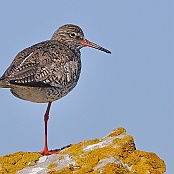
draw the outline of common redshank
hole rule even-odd
[[[57,29],[54,33],[51,39],[46,41],[41,42],[25,49],[18,53],[14,59],[11,64],[4,73],[0,79],[0,88],[11,88],[11,93],[15,96],[21,99],[33,102],[42,103],[48,103],[48,105],[44,117],[44,123],[45,127],[44,132],[44,149],[40,152],[42,155],[46,155],[58,153],[58,150],[52,151],[48,151],[47,136],[47,125],[49,117],[49,113],[52,102],[61,98],[68,94],[76,85],[80,75],[81,70],[81,66],[80,49],[86,46],[94,48],[103,51],[107,53],[111,53],[110,51],[85,39],[84,34],[81,28],[75,25],[69,24],[61,26],[58,30]]]

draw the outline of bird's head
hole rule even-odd
[[[75,25],[69,24],[67,24],[62,26],[57,30],[56,30],[51,39],[53,40],[57,40],[64,43],[70,47],[71,48],[76,50],[76,49],[80,50],[81,48],[86,46],[90,47],[103,51],[107,53],[111,53],[110,51],[96,44],[91,42],[86,39],[85,38],[84,34],[81,28]]]

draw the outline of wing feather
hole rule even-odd
[[[48,40],[50,41],[45,41],[25,49],[19,53],[17,55],[9,67],[5,72],[1,78],[1,79],[5,79],[7,81],[12,84],[26,86],[40,87],[55,86],[61,86],[69,80],[70,76],[66,75],[70,72],[67,72],[67,67],[64,65],[68,62],[74,62],[78,61],[79,65],[80,64],[80,60],[76,60],[78,56],[77,57],[76,53],[71,50],[63,44],[55,40]]]

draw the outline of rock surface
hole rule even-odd
[[[71,146],[60,151],[59,154],[47,156],[42,156],[38,153],[20,152],[0,157],[0,174],[10,173],[25,174],[46,174],[44,173],[53,174],[84,174],[88,173],[93,174],[161,174],[165,173],[166,167],[164,161],[155,154],[151,152],[147,152],[136,150],[134,142],[133,137],[129,135],[126,135],[126,132],[124,128],[118,128],[113,130],[110,134],[100,139],[86,140],[77,144],[71,145]]]

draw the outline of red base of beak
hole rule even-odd
[[[86,39],[82,40],[81,39],[81,44],[84,46],[92,47],[93,48],[103,51],[107,53],[112,53],[110,51],[96,44],[91,42]]]

